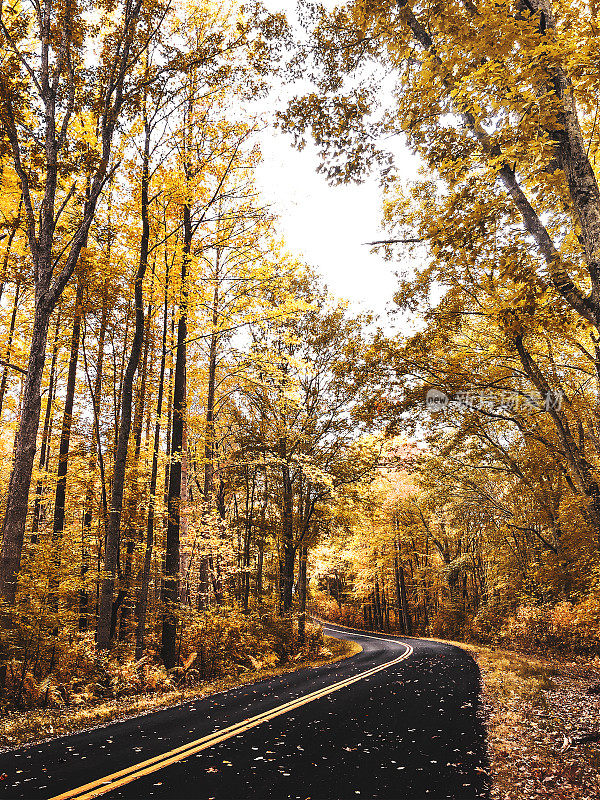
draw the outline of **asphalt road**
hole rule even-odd
[[[195,752],[175,753],[168,765],[156,770],[150,763],[147,774],[101,795],[110,798],[181,800],[285,800],[354,800],[368,798],[404,800],[488,798],[488,767],[484,729],[478,714],[479,671],[467,652],[449,645],[415,639],[401,639],[351,632],[326,625],[326,633],[360,642],[364,652],[340,662],[315,669],[306,669],[86,732],[0,754],[0,798],[53,798],[75,788],[200,740]],[[246,730],[214,744],[210,734],[292,702],[292,706]],[[93,787],[72,797],[94,798],[99,787]],[[317,691],[317,698],[299,706],[293,702]],[[344,681],[339,689],[318,695],[318,691]],[[366,671],[368,675],[346,684]]]

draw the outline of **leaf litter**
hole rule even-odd
[[[600,728],[600,697],[588,692],[591,686],[597,685],[600,675],[600,658],[572,657],[568,660],[557,655],[544,658],[508,651],[463,645],[475,655],[481,669],[483,684],[483,702],[486,720],[492,779],[491,800],[597,800],[600,796],[600,747],[598,741],[577,741]],[[564,747],[566,742],[573,741],[573,746]]]

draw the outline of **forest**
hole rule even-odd
[[[0,701],[4,710],[81,705],[309,659],[325,652],[315,617],[370,631],[600,655],[600,59],[597,0],[353,0],[334,9],[303,1],[297,11],[206,0],[0,0],[0,517]],[[262,201],[254,173],[262,157],[259,133],[274,124],[299,146],[315,143],[323,175],[334,185],[379,176],[386,238],[369,244],[399,273],[394,306],[409,322],[398,336],[328,291],[320,272],[287,247],[274,209]],[[415,180],[404,176],[394,143],[400,140],[420,165]],[[279,106],[268,98],[281,85],[291,90]]]

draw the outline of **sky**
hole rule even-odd
[[[279,217],[279,226],[290,250],[303,258],[320,272],[331,291],[338,296],[347,298],[355,308],[383,313],[395,290],[394,265],[371,253],[371,248],[363,243],[383,237],[378,221],[381,203],[380,191],[376,181],[371,179],[361,185],[331,187],[316,170],[318,162],[315,152],[309,147],[300,152],[293,148],[289,137],[276,131],[269,131],[262,142],[263,162],[257,172],[258,186],[265,200]]]
[[[359,185],[329,186],[323,176],[317,172],[318,159],[313,148],[307,146],[302,152],[294,149],[288,136],[276,131],[268,131],[262,141],[263,161],[257,172],[258,188],[279,219],[279,227],[290,250],[304,259],[321,273],[328,287],[336,296],[348,299],[353,309],[374,312],[383,316],[391,302],[397,283],[394,273],[396,265],[379,256],[365,243],[386,237],[379,224],[382,198],[379,185],[375,177]]]
[[[386,237],[379,224],[382,197],[377,178],[368,179],[360,185],[329,186],[324,177],[317,172],[318,160],[315,148],[308,145],[300,152],[292,146],[290,135],[269,128],[261,137],[263,161],[256,174],[258,186],[265,200],[279,218],[279,226],[290,250],[319,271],[330,290],[337,296],[348,299],[353,310],[372,311],[386,318],[386,308],[393,307],[393,296],[397,283],[394,273],[396,265],[373,252],[364,243]],[[407,176],[415,173],[415,163],[410,154],[399,149],[399,167]],[[293,14],[296,0],[269,0],[265,4],[272,10],[282,10]],[[385,326],[388,330],[393,326],[388,320]]]

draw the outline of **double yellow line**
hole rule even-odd
[[[355,676],[340,681],[257,715],[167,752],[63,793],[49,800],[90,800],[189,757],[265,722],[350,685],[396,664],[409,657],[414,649],[409,645],[402,643],[408,649],[402,655],[390,661],[360,673]]]

